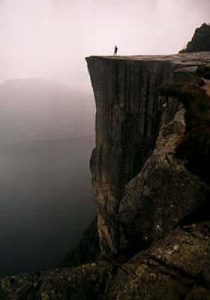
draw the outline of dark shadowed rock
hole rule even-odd
[[[136,251],[148,246],[154,241],[162,237],[185,219],[189,215],[196,211],[198,207],[208,199],[209,191],[201,172],[196,172],[193,166],[193,161],[188,154],[182,156],[177,154],[178,146],[182,144],[187,145],[182,152],[190,152],[191,138],[189,144],[183,142],[186,137],[185,133],[190,125],[189,119],[193,105],[187,106],[184,97],[180,91],[180,88],[172,87],[170,93],[161,93],[161,87],[168,81],[173,81],[174,74],[182,74],[179,76],[190,80],[195,76],[201,79],[198,74],[201,69],[206,69],[210,63],[210,55],[206,53],[194,53],[168,56],[97,57],[89,57],[87,61],[95,96],[97,112],[96,117],[96,147],[93,153],[91,161],[95,199],[97,207],[98,230],[102,254],[108,256],[122,253],[129,256]],[[196,159],[196,165],[203,170],[208,166],[203,159]],[[209,97],[205,91],[201,91],[201,86],[197,85],[200,94],[205,93],[204,105],[208,105]],[[208,120],[201,121],[197,116],[195,124],[200,120],[199,131]],[[204,144],[197,136],[194,144]],[[198,158],[202,156],[202,152],[206,147],[201,146]]]
[[[206,184],[198,177],[189,172],[185,165],[184,161],[176,158],[176,149],[184,137],[186,129],[184,116],[185,111],[182,105],[174,98],[170,98],[164,111],[161,125],[155,148],[153,152],[145,164],[141,172],[129,182],[125,189],[125,193],[120,203],[119,212],[119,218],[121,223],[122,241],[121,250],[124,247],[130,248],[134,251],[142,246],[146,246],[168,233],[187,216],[191,215],[199,206],[206,202],[210,194],[210,190]]]
[[[163,79],[168,77],[170,72],[170,67],[167,62],[157,61],[146,61],[127,59],[112,59],[106,58],[94,57],[88,59],[88,65],[92,80],[93,87],[95,95],[97,112],[96,117],[96,148],[93,153],[91,165],[97,210],[98,226],[102,254],[112,253],[116,253],[119,246],[119,230],[117,214],[120,200],[124,192],[124,187],[141,169],[146,159],[153,148],[158,132],[160,116],[160,110],[158,98],[157,88],[161,83]]]
[[[116,276],[110,281],[110,285],[108,289],[108,294],[106,299],[113,300],[158,300],[162,299],[166,300],[199,299],[206,300],[210,298],[210,225],[208,221],[207,223],[195,224],[178,229],[174,231],[165,239],[159,242],[148,251],[144,253],[140,253],[133,258],[126,264],[121,266]]]
[[[195,52],[210,51],[210,24],[207,25],[205,22],[201,27],[197,28],[190,42],[188,42],[186,49],[181,50],[180,53],[191,52]]]
[[[125,264],[119,265],[111,265],[105,262],[101,262],[83,265],[73,269],[59,269],[44,273],[26,274],[3,278],[0,283],[0,299],[4,300],[21,300],[25,299],[32,300],[103,300],[181,300],[210,300],[210,226],[209,222],[204,222],[185,226],[172,231],[165,239],[161,240],[150,249],[144,252],[140,252]]]
[[[94,263],[80,266],[80,267],[72,269],[57,269],[50,272],[19,275],[5,278],[1,280],[0,287],[0,299],[5,300],[78,300],[98,300],[102,299],[105,288],[111,269],[110,265],[102,262],[98,264]]]

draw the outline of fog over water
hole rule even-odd
[[[67,251],[76,244],[85,228],[94,217],[95,211],[92,199],[91,180],[89,169],[89,158],[94,145],[94,116],[95,110],[92,90],[84,57],[91,55],[112,55],[115,44],[119,47],[119,55],[150,54],[166,54],[177,53],[191,38],[196,27],[205,22],[210,23],[210,0],[131,0],[34,0],[0,0],[0,143],[0,275],[25,271],[40,270],[55,266],[64,256]]]
[[[91,182],[89,167],[89,160],[94,143],[94,115],[92,107],[88,104],[89,96],[81,92],[72,90],[67,86],[47,80],[35,78],[33,79],[19,79],[6,81],[0,85],[0,214],[0,275],[10,274],[18,272],[40,270],[52,267],[59,263],[65,255],[78,241],[83,231],[96,215],[92,199]]]

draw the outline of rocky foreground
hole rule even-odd
[[[79,299],[83,300],[100,299],[112,299],[127,300],[144,299],[149,300],[162,299],[166,300],[173,299],[202,300],[210,299],[210,222],[188,225],[178,228],[169,234],[167,238],[161,240],[154,246],[150,249],[144,252],[140,252],[126,263],[121,265],[113,264],[104,261],[83,265],[73,269],[59,269],[49,272],[15,276],[3,279],[1,283],[1,299],[39,299],[46,300],[50,299],[54,300],[61,299],[65,300],[70,299]]]

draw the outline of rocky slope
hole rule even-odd
[[[1,280],[0,299],[15,300],[21,300],[25,299],[30,300],[90,300],[95,299],[102,300],[158,300],[162,299],[167,300],[210,300],[210,222],[197,223],[199,224],[186,225],[171,232],[166,238],[161,240],[148,250],[144,252],[140,252],[125,264],[113,264],[103,261],[84,265],[71,269],[58,269],[43,273],[26,274],[4,278]]]
[[[173,231],[166,239],[160,241],[153,247],[144,253],[140,253],[132,258],[129,262],[121,266],[117,274],[107,287],[108,294],[105,299],[132,300],[175,300],[179,300],[183,299],[188,300],[205,300],[210,299],[210,271],[209,267],[210,261],[210,228],[208,223],[195,224],[186,226]]]
[[[142,300],[170,299],[177,300],[210,299],[210,178],[209,174],[210,162],[210,83],[209,79],[210,65],[210,52],[166,56],[98,57],[89,57],[87,61],[96,100],[96,146],[91,157],[91,169],[93,176],[94,197],[97,209],[97,228],[99,236],[100,254],[95,262],[72,268],[60,269],[49,272],[15,276],[1,279],[0,291],[1,299],[73,299]],[[91,249],[89,260],[95,260],[89,237],[97,241],[93,230],[84,238],[89,242],[80,244],[82,257],[71,254],[76,263],[85,263],[85,244]]]
[[[197,28],[192,38],[192,39],[187,45],[186,49],[181,50],[180,52],[182,53],[189,52],[210,51],[210,24],[207,24],[205,23],[200,26],[202,27]]]

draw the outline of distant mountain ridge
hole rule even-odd
[[[94,112],[94,106],[91,102],[91,96],[85,94],[79,91],[73,90],[67,86],[59,83],[40,78],[34,78],[30,79],[21,79],[7,80],[0,85],[0,104],[1,108],[0,115],[0,142],[6,142],[26,140],[49,140],[61,138],[88,136],[92,135],[94,132],[93,118]]]

